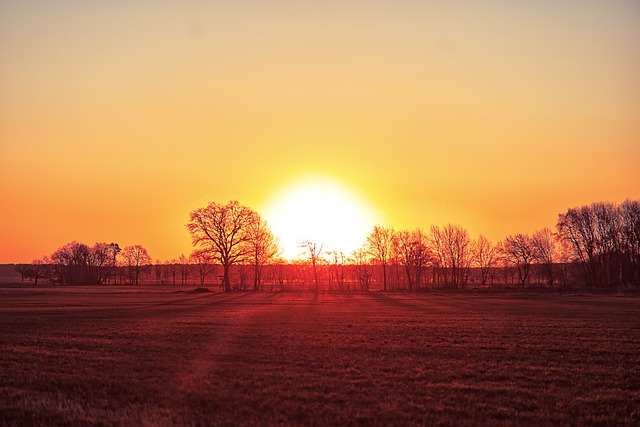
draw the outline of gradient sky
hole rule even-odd
[[[189,211],[213,201],[235,200],[259,210],[282,188],[309,174],[322,174],[340,182],[369,202],[387,223],[406,229],[454,222],[497,241],[508,234],[555,226],[557,214],[579,204],[640,198],[640,2],[634,0],[476,1],[84,1],[0,1],[0,262],[29,262],[72,240],[145,245],[154,259],[167,260],[192,251],[185,225]]]

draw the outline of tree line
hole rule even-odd
[[[547,227],[529,234],[520,233],[507,236],[495,245],[482,234],[473,240],[468,231],[459,225],[433,226],[426,232],[422,230],[397,230],[392,227],[375,226],[369,235],[364,246],[352,254],[331,253],[323,254],[322,242],[304,241],[299,244],[307,255],[307,265],[311,267],[314,287],[317,292],[320,288],[320,271],[344,262],[357,267],[354,271],[362,273],[358,280],[373,280],[375,275],[365,269],[368,265],[380,267],[383,290],[406,288],[410,290],[427,286],[446,286],[456,288],[467,286],[473,273],[479,277],[479,285],[492,284],[501,269],[503,276],[515,271],[520,285],[524,287],[529,284],[533,273],[543,277],[548,286],[571,281],[589,285],[606,287],[640,283],[640,200],[627,200],[619,205],[601,202],[571,209],[559,215],[555,233]],[[191,213],[191,220],[187,225],[194,245],[211,254],[224,268],[225,289],[230,290],[228,271],[231,265],[242,262],[252,248],[258,255],[262,249],[250,232],[252,225],[257,222],[263,225],[262,243],[267,242],[274,250],[261,258],[253,257],[257,267],[271,260],[277,253],[277,243],[268,227],[255,212],[234,202],[224,205],[212,203]],[[576,264],[582,274],[576,275]]]
[[[640,285],[640,200],[627,200],[620,204],[600,202],[570,209],[559,215],[555,230],[544,228],[528,234],[509,235],[495,244],[482,234],[474,239],[464,227],[455,224],[432,226],[427,230],[399,230],[389,226],[375,226],[361,248],[350,254],[323,250],[322,242],[308,241],[299,242],[304,258],[291,261],[282,259],[279,243],[265,220],[255,211],[234,201],[223,204],[213,202],[190,213],[187,227],[194,249],[190,256],[154,264],[146,249],[140,245],[125,246],[122,250],[117,243],[96,243],[92,247],[76,242],[67,243],[49,256],[18,267],[22,277],[34,280],[45,278],[56,284],[139,284],[142,275],[146,275],[146,282],[180,284],[218,284],[225,292],[233,289],[274,290],[368,290],[373,287],[384,290],[417,289],[428,287],[462,288],[471,284],[483,286],[516,283],[522,287],[538,284],[550,287],[567,284],[609,288],[624,285]]]
[[[36,285],[40,278],[48,279],[51,283],[63,285],[78,284],[113,284],[120,283],[139,284],[141,273],[152,261],[146,249],[141,245],[132,245],[122,248],[116,243],[96,243],[92,246],[74,241],[61,246],[50,255],[33,261],[31,265],[18,265],[17,269],[23,279],[33,279]]]

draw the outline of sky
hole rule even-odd
[[[300,178],[318,173],[338,182],[366,203],[384,224],[409,229],[454,223],[466,227],[474,237],[481,232],[495,242],[510,234],[554,227],[558,214],[578,205],[640,197],[640,2],[634,0],[448,1],[118,1],[1,1],[0,11],[0,263],[31,262],[70,241],[143,244],[154,260],[170,260],[193,250],[185,225],[190,211],[210,203],[236,200],[259,211]]]

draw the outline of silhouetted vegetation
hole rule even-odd
[[[234,201],[225,205],[214,203],[192,212],[187,227],[196,248],[188,258],[184,255],[170,261],[153,263],[145,248],[139,245],[128,246],[123,249],[116,243],[96,243],[92,247],[75,241],[60,247],[49,256],[15,267],[22,281],[28,280],[37,285],[43,278],[54,284],[132,284],[147,283],[179,285],[219,286],[222,290],[303,290],[324,291],[411,290],[441,288],[460,288],[484,286],[554,287],[563,286],[611,289],[640,285],[640,200],[626,200],[623,204],[599,203],[569,209],[558,217],[556,232],[546,228],[527,234],[510,235],[495,244],[481,234],[476,240],[460,225],[431,226],[428,233],[421,230],[397,230],[392,227],[375,226],[360,249],[349,255],[338,251],[323,252],[322,242],[306,241],[300,243],[306,254],[302,259],[288,261],[278,257],[280,253],[278,242],[267,224],[258,213]]]
[[[277,250],[274,250],[275,238],[268,227],[256,212],[247,207],[241,205],[236,201],[232,201],[224,205],[217,203],[211,203],[204,208],[194,210],[190,215],[190,220],[187,227],[192,239],[193,245],[208,254],[223,266],[223,283],[226,291],[232,290],[229,275],[230,267],[235,264],[250,262],[254,265],[254,289],[258,288],[260,279],[261,265],[268,261],[277,254]]]
[[[594,203],[590,205],[570,209],[565,213],[559,216],[557,227],[560,239],[568,245],[573,259],[579,262],[582,268],[584,282],[592,286],[598,286],[609,287],[621,284],[638,284],[640,280],[640,200],[627,200],[620,205],[609,203]]]

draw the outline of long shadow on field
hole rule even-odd
[[[244,304],[249,295],[248,293],[234,294],[229,294],[213,293],[211,294],[201,295],[190,298],[181,298],[181,299],[151,304],[144,307],[132,310],[131,317],[144,317],[148,314],[167,316],[178,315],[185,313],[194,314],[211,310],[214,307],[229,304],[235,304],[239,303]]]
[[[414,301],[409,301],[406,299],[402,299],[396,296],[392,296],[384,293],[376,293],[371,296],[380,303],[387,306],[404,308],[413,311],[423,311],[425,307],[422,307]]]
[[[116,318],[125,320],[144,319],[157,317],[162,318],[178,317],[184,314],[193,315],[209,311],[218,306],[244,304],[244,300],[248,298],[248,293],[234,294],[228,294],[213,293],[202,295],[195,295],[191,297],[182,297],[162,301],[158,302],[155,296],[147,296],[143,298],[130,300],[125,302],[103,299],[99,305],[87,305],[80,303],[69,305],[52,305],[43,310],[40,314],[70,316],[80,318]],[[118,304],[126,304],[126,307]]]

